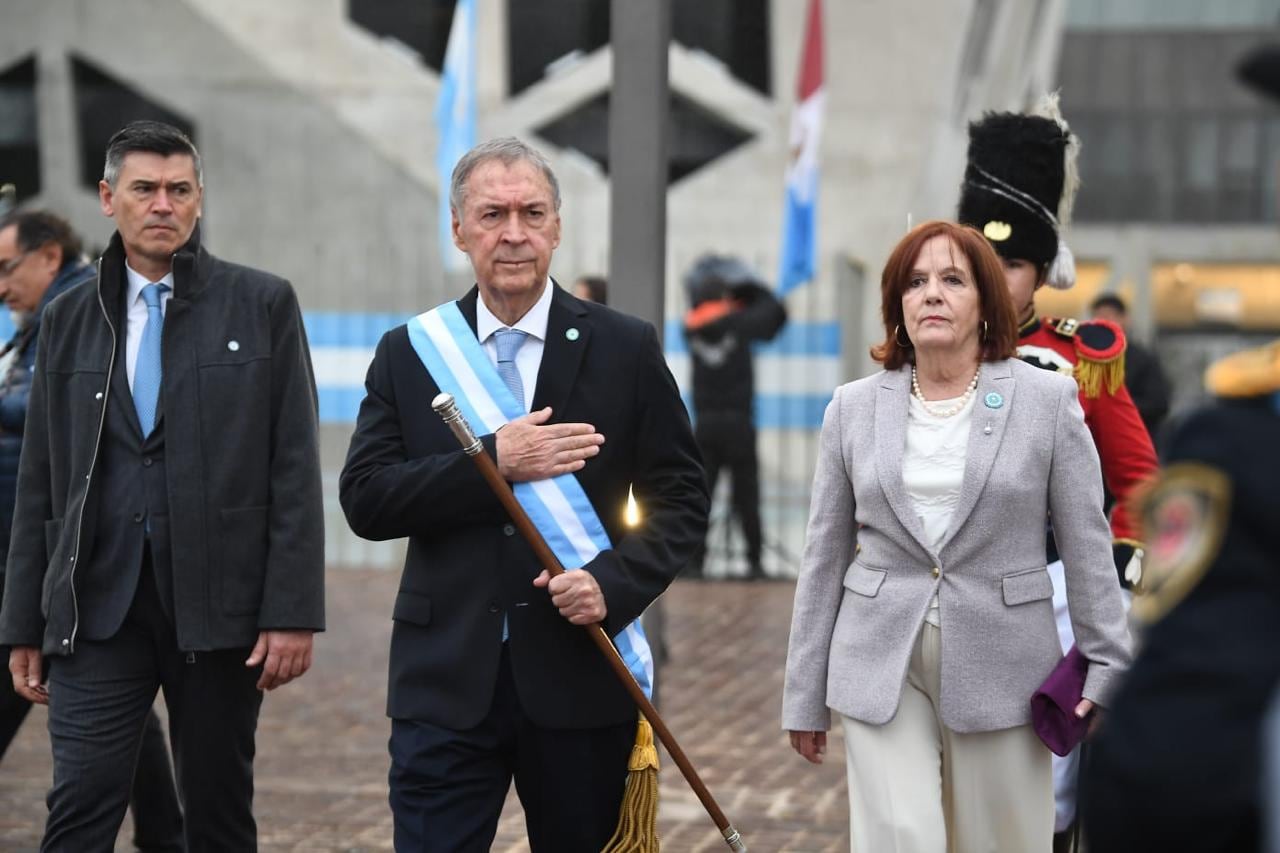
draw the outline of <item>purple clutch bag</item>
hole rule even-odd
[[[1076,717],[1075,708],[1081,700],[1089,662],[1074,644],[1031,698],[1032,727],[1044,744],[1056,755],[1065,756],[1085,737],[1092,713],[1083,719]]]

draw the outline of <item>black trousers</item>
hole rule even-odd
[[[144,853],[180,853],[184,850],[182,813],[177,794],[163,724],[152,709],[147,715],[129,800],[134,818],[134,846]],[[0,761],[4,755],[32,706],[7,685],[0,686]]]
[[[746,544],[748,565],[752,576],[762,576],[761,558],[763,545],[756,436],[755,428],[749,413],[699,412],[695,428],[695,437],[702,455],[709,493],[714,495],[721,468],[727,468],[731,476],[733,512],[739,520]],[[694,565],[699,568],[705,558],[705,543],[695,556]]]
[[[184,835],[187,853],[256,851],[256,826],[252,813],[254,738],[262,697],[255,685],[261,669],[244,667],[249,648],[185,654],[177,649],[175,632],[161,607],[150,562],[144,565],[135,599],[119,633],[105,641],[79,641],[74,655],[52,659],[49,676],[49,728],[54,760],[54,780],[47,799],[49,811],[42,851],[53,853],[111,853],[128,800],[134,768],[147,727],[147,717],[159,689],[164,690],[180,796],[185,809]]]
[[[616,829],[636,722],[595,729],[549,729],[536,726],[523,714],[512,677],[508,652],[504,646],[492,708],[486,718],[472,730],[456,731],[418,720],[393,720],[391,738],[390,802],[394,818],[394,840],[396,853],[484,853],[491,848],[504,801],[513,778],[523,809],[532,853],[598,853]]]

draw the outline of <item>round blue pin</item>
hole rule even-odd
[[[998,409],[1002,407],[1004,403],[1003,396],[995,392],[989,392],[984,398],[984,402],[987,407],[993,409]]]
[[[575,328],[572,327],[566,330],[565,335],[566,339],[572,342],[577,340],[580,335],[579,331]]]

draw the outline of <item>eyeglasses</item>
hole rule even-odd
[[[33,251],[29,250],[19,254],[13,258],[0,262],[0,279],[6,278],[13,273]]]

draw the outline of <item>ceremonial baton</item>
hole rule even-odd
[[[705,785],[659,714],[627,667],[600,622],[582,626],[606,658],[628,693],[657,735],[732,850],[746,852],[747,848]],[[491,458],[483,450],[483,445],[459,409],[451,393],[441,393],[434,398],[432,406],[449,427],[462,446],[463,451],[474,460],[480,472],[542,564],[552,578],[563,574],[565,570],[523,508]]]

